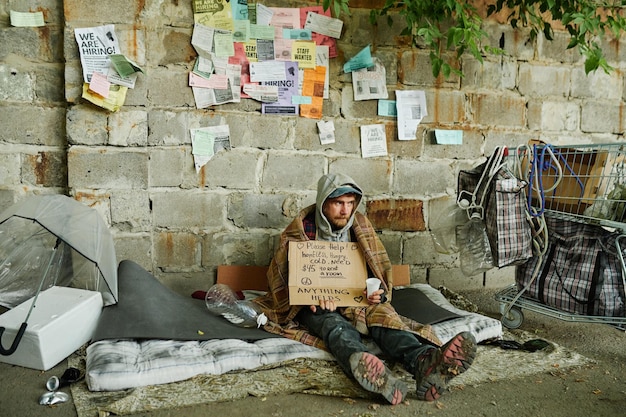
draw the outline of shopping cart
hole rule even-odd
[[[573,313],[548,305],[536,298],[528,296],[527,290],[540,272],[538,267],[527,286],[517,282],[494,295],[500,306],[502,323],[508,328],[518,328],[524,320],[522,308],[566,321],[609,324],[626,330],[626,314],[624,306],[626,302],[626,270],[622,241],[626,236],[626,144],[605,144],[554,146],[540,142],[536,142],[519,148],[509,156],[511,166],[515,168],[520,178],[527,180],[530,185],[527,197],[529,213],[537,229],[534,256],[545,256],[548,229],[545,225],[545,216],[566,221],[578,222],[599,227],[616,234],[612,248],[618,257],[621,271],[621,282],[616,278],[620,291],[621,304],[617,316],[592,315]]]

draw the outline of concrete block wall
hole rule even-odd
[[[412,280],[454,288],[501,286],[513,282],[512,268],[490,271],[486,276],[464,277],[459,270],[457,256],[436,253],[428,232],[429,218],[454,200],[458,170],[482,161],[496,145],[516,146],[538,138],[555,144],[616,142],[623,140],[625,80],[622,43],[606,43],[605,52],[617,70],[609,75],[601,72],[585,75],[580,55],[566,48],[566,35],[558,33],[554,42],[527,42],[527,34],[495,19],[484,23],[493,46],[503,43],[507,56],[487,57],[483,65],[470,57],[462,58],[463,77],[433,78],[427,51],[413,48],[401,36],[401,19],[394,14],[391,28],[384,18],[376,29],[369,26],[369,7],[376,7],[376,1],[351,0],[352,16],[343,16],[344,30],[338,45],[339,56],[330,61],[330,98],[324,102],[324,119],[335,121],[336,144],[320,146],[315,119],[260,115],[260,103],[249,99],[198,111],[186,80],[196,55],[191,43],[193,20],[191,0],[111,0],[103,3],[74,0],[0,0],[0,210],[32,193],[66,193],[98,210],[113,230],[118,259],[133,259],[183,295],[211,285],[218,264],[269,264],[278,234],[301,208],[314,202],[317,178],[328,171],[348,173],[365,189],[367,202],[360,209],[371,212],[393,262],[411,265]],[[109,112],[82,100],[82,69],[73,29],[114,23],[123,53],[146,69],[118,112]],[[350,75],[342,72],[343,63],[367,45],[385,63],[390,100],[395,90],[418,89],[426,92],[428,114],[419,127],[415,141],[397,141],[395,119],[377,116],[377,100],[354,102]],[[217,153],[199,173],[194,170],[189,129],[229,124],[232,150]],[[361,158],[359,126],[376,123],[386,125],[389,156],[381,158]],[[10,10],[45,12],[45,28],[13,28],[7,23]],[[463,130],[463,145],[436,145],[432,136],[435,128]],[[318,5],[315,0],[266,0],[265,6],[292,7]],[[383,221],[409,215],[408,221]]]

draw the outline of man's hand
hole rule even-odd
[[[373,292],[368,299],[369,304],[378,304],[382,302],[384,291],[383,289],[379,289],[379,290]],[[367,290],[364,290],[364,295],[367,296]]]
[[[334,301],[330,300],[320,300],[319,306],[312,305],[311,304],[310,309],[313,313],[317,313],[318,307],[322,310],[324,310],[328,312],[332,312],[336,310],[336,306]]]

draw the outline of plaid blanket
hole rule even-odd
[[[393,284],[391,263],[383,244],[378,237],[371,223],[364,214],[356,212],[351,230],[362,249],[367,265],[373,274],[382,281],[389,297],[386,303],[364,307],[349,307],[338,309],[363,335],[368,334],[368,327],[377,326],[409,331],[437,345],[442,345],[431,327],[398,315],[390,303]],[[288,285],[288,249],[290,241],[309,241],[303,226],[303,219],[315,209],[315,205],[311,205],[300,212],[280,236],[280,245],[268,269],[269,293],[254,300],[263,308],[270,321],[264,328],[268,331],[313,346],[325,349],[323,341],[310,333],[293,320],[303,306],[293,306],[289,304]]]

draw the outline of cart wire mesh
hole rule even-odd
[[[508,161],[511,167],[516,170],[519,177],[528,181],[530,187],[527,196],[528,209],[535,225],[541,223],[540,219],[545,214],[562,219],[600,226],[608,230],[617,232],[619,236],[615,241],[616,250],[621,264],[622,298],[626,303],[626,268],[623,251],[620,242],[626,235],[626,145],[621,143],[555,146],[539,142],[532,142],[528,145],[522,146],[511,153]],[[540,303],[536,300],[523,296],[524,289],[518,290],[514,284],[495,295],[502,304],[503,323],[512,327],[524,320],[520,310],[512,311],[514,306],[521,307],[567,321],[590,322],[601,322],[616,325],[622,329],[626,323],[626,317],[586,316],[564,312]],[[536,248],[537,256],[543,256],[541,249]]]
[[[622,144],[603,144],[599,145],[584,145],[556,146],[546,145],[534,146],[533,150],[526,148],[518,149],[517,158],[519,158],[521,169],[527,173],[529,182],[536,192],[528,194],[529,206],[535,207],[538,213],[549,211],[557,215],[561,215],[570,219],[614,228],[626,233],[626,146]]]

